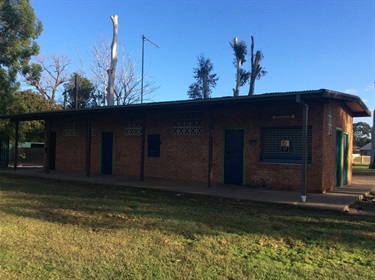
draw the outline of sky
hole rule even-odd
[[[126,52],[137,60],[139,73],[141,72],[142,34],[161,47],[156,47],[146,41],[144,48],[144,68],[148,80],[154,82],[158,88],[152,95],[152,101],[163,101],[184,100],[188,98],[187,91],[190,84],[194,82],[193,70],[197,65],[197,57],[201,54],[210,59],[214,66],[213,72],[220,76],[217,85],[212,91],[211,97],[233,96],[232,90],[235,86],[235,68],[233,64],[234,55],[229,43],[235,37],[246,42],[250,51],[251,35],[255,40],[255,50],[261,50],[264,55],[261,65],[268,73],[255,83],[255,94],[275,92],[313,90],[324,88],[359,96],[373,113],[375,106],[375,0],[275,0],[271,1],[235,0],[148,0],[127,1],[123,0],[30,0],[38,19],[42,21],[44,30],[38,40],[41,55],[64,54],[70,57],[73,62],[69,69],[73,72],[80,68],[78,53],[86,65],[90,60],[90,47],[101,37],[112,40],[112,28],[111,15],[119,15],[118,43]],[[355,118],[353,122],[366,121],[372,126],[372,118]],[[246,95],[249,89],[249,84],[241,88],[240,95]],[[243,68],[249,69],[249,54]]]

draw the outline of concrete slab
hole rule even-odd
[[[234,185],[214,185],[209,189],[206,184],[154,179],[147,179],[141,182],[138,178],[134,178],[106,175],[96,175],[88,177],[82,173],[69,173],[52,171],[48,174],[41,168],[28,168],[18,168],[16,172],[12,169],[0,169],[0,174],[5,173],[16,174],[20,176],[28,176],[60,180],[72,181],[96,184],[112,185],[159,190],[164,191],[174,192],[178,194],[187,193],[220,197],[260,202],[288,204],[311,208],[341,211],[349,211],[349,205],[358,200],[361,196],[371,192],[375,192],[375,178],[372,176],[367,176],[353,177],[353,184],[338,188],[331,192],[323,194],[308,193],[306,202],[301,202],[301,197],[299,192],[287,191],[278,191],[259,188],[252,188]]]

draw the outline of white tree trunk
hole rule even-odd
[[[114,104],[114,88],[116,72],[117,56],[117,47],[118,27],[118,17],[119,16],[115,15],[110,17],[113,23],[113,39],[111,47],[111,67],[108,71],[108,76],[107,101],[107,105],[109,106],[113,106]]]

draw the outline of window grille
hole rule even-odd
[[[77,125],[76,121],[72,120],[71,121],[67,121],[64,123],[63,132],[63,136],[68,137],[73,137],[77,136]]]
[[[127,136],[135,136],[142,135],[142,126],[143,128],[142,118],[137,116],[133,116],[131,117],[127,117],[126,121],[125,119],[124,130],[124,134]]]
[[[203,128],[202,113],[198,112],[189,112],[187,113],[180,113],[176,114],[174,119],[173,126],[173,135],[201,135],[203,132]]]
[[[262,134],[262,140],[261,149],[260,162],[281,163],[294,164],[302,164],[302,126],[292,126],[290,127],[265,127],[261,128]],[[308,163],[311,163],[312,159],[312,129],[310,126],[308,129],[308,141],[307,145],[308,153]],[[286,142],[289,148],[285,149],[285,144]]]

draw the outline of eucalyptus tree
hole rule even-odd
[[[69,66],[71,63],[71,59],[67,55],[63,54],[53,54],[49,56],[36,56],[35,61],[38,68],[36,70],[32,71],[25,75],[25,79],[27,84],[34,87],[44,98],[55,102],[57,93],[63,90],[63,84],[69,80],[70,75]]]
[[[40,94],[29,89],[24,91],[18,91],[15,95],[15,113],[26,113],[46,111],[57,110],[61,109],[61,107],[51,100],[48,100]],[[20,122],[19,127],[19,141],[34,141],[36,142],[43,141],[44,137],[44,121],[40,120],[36,120],[32,121],[24,121]]]
[[[353,124],[353,145],[355,146],[362,147],[368,143],[371,142],[371,128],[369,124],[365,122],[358,122]]]
[[[28,0],[2,0],[0,4],[0,88],[1,101],[0,113],[7,113],[7,107],[12,99],[11,95],[15,93],[19,87],[19,83],[16,75],[21,74],[25,75],[37,67],[30,63],[30,58],[39,53],[39,46],[35,41],[42,32],[42,23],[37,19],[33,9]]]
[[[35,41],[42,32],[42,23],[36,17],[35,13],[28,0],[1,0],[0,3],[0,114],[10,114],[16,112],[17,99],[15,94],[20,85],[17,78],[19,74],[26,75],[32,71],[37,72],[37,66],[30,63],[31,57],[39,53],[39,46]],[[4,135],[11,135],[14,126],[9,126],[7,121],[0,121],[0,139]]]
[[[236,68],[236,85],[234,90],[233,88],[233,94],[235,97],[240,95],[240,87],[244,85],[248,81],[250,73],[242,68],[242,66],[246,61],[245,56],[246,58],[247,52],[247,45],[245,41],[238,41],[238,37],[234,37],[233,42],[230,42],[230,46],[231,46],[234,52],[235,57],[234,64]]]
[[[250,80],[250,84],[249,91],[248,95],[253,95],[254,93],[255,86],[255,82],[256,78],[258,80],[263,76],[267,74],[267,71],[260,66],[260,61],[264,58],[263,53],[259,50],[258,49],[254,56],[254,38],[252,35],[251,38],[252,42],[251,47],[251,65]]]
[[[206,99],[210,97],[212,90],[216,85],[219,78],[216,73],[212,73],[214,67],[210,59],[201,54],[197,59],[198,61],[198,67],[193,69],[194,74],[195,82],[190,85],[187,93],[190,99]]]
[[[114,104],[114,91],[116,74],[117,58],[117,49],[118,45],[117,41],[118,35],[118,29],[119,25],[118,22],[118,17],[119,16],[115,15],[110,17],[112,21],[113,25],[113,38],[111,46],[111,62],[110,67],[107,71],[108,73],[107,104],[109,106],[113,106]]]
[[[114,105],[125,105],[139,102],[141,98],[141,75],[136,71],[137,61],[133,55],[126,53],[121,44],[118,44],[118,64],[114,81]],[[101,105],[105,105],[107,99],[109,83],[108,82],[108,71],[111,67],[111,42],[107,39],[103,37],[98,37],[94,43],[90,48],[90,55],[91,61],[88,67],[86,67],[84,62],[80,59],[82,75],[89,79],[95,88],[96,93],[97,103]],[[146,81],[144,84],[144,98],[149,99],[151,95],[157,88],[154,82],[150,81]]]
[[[63,84],[65,89],[64,94],[64,107],[69,109],[78,108],[76,109],[82,108],[86,108],[95,107],[99,106],[95,97],[95,89],[93,85],[90,80],[78,74],[72,74],[67,82]]]

